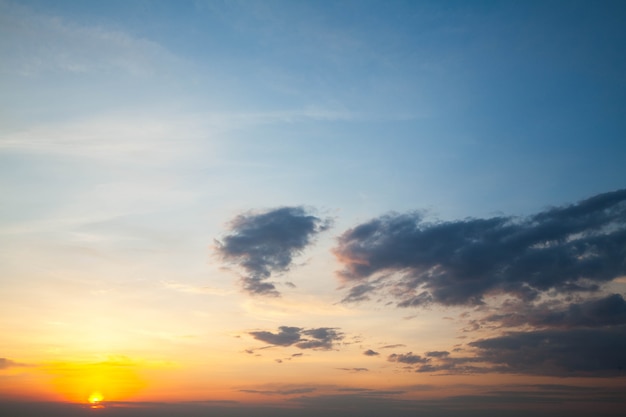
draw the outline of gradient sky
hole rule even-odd
[[[332,1],[0,0],[0,411],[52,415],[131,415],[148,407],[153,415],[199,415],[210,410],[225,415],[380,415],[523,415],[620,415],[626,405],[626,4],[622,1]],[[102,400],[103,408],[90,408],[88,398]]]

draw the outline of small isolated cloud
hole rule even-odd
[[[280,346],[289,346],[301,340],[301,333],[302,329],[297,327],[280,326],[278,332],[274,333],[266,331],[257,331],[248,333],[256,339],[265,342],[269,344]]]
[[[390,345],[386,345],[381,347],[381,349],[392,349],[401,347],[405,347],[407,345],[403,344],[392,344]]]
[[[349,372],[356,373],[364,372],[368,372],[369,370],[368,368],[364,368],[357,367],[353,368],[336,368],[336,369]]]
[[[295,256],[299,254],[312,243],[312,239],[319,233],[329,228],[331,223],[330,219],[322,219],[312,215],[304,207],[283,207],[259,213],[250,213],[238,216],[232,221],[229,233],[221,240],[216,240],[217,252],[223,260],[240,266],[246,273],[242,278],[243,289],[250,294],[255,294],[276,296],[280,295],[273,283],[268,281],[274,274],[288,271]]]
[[[340,332],[335,328],[329,328],[325,327],[319,328],[305,329],[296,327],[280,326],[277,333],[266,331],[255,331],[249,333],[254,339],[277,346],[295,346],[301,349],[326,350],[332,349],[335,343],[343,340],[344,334]],[[299,356],[298,353],[292,356]]]
[[[446,351],[430,351],[425,353],[425,356],[430,357],[440,358],[449,356],[450,352]]]
[[[407,364],[412,364],[425,363],[429,362],[429,358],[424,358],[419,355],[415,355],[411,352],[404,354],[392,354],[388,356],[388,361],[393,362],[397,362]]]
[[[367,350],[362,353],[367,356],[378,356],[379,354],[379,353],[370,349]]]
[[[480,305],[486,295],[506,293],[527,301],[536,300],[538,296],[549,292],[564,294],[596,292],[602,284],[626,275],[626,189],[593,196],[574,205],[552,208],[524,218],[498,217],[483,219],[470,219],[448,222],[427,222],[420,213],[389,214],[359,225],[341,235],[334,253],[345,268],[339,274],[349,290],[344,302],[367,300],[371,294],[382,293],[395,299],[400,307],[420,306],[431,303],[447,305]]]

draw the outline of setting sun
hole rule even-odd
[[[98,404],[102,402],[103,398],[102,394],[99,392],[93,392],[89,397],[88,402],[95,405],[96,404]]]
[[[96,391],[97,392],[94,392],[89,396],[88,401],[91,406],[91,408],[103,408],[102,402],[104,398],[102,394],[101,393]]]

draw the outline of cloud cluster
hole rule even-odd
[[[250,335],[257,340],[276,346],[295,346],[301,349],[328,350],[333,349],[335,343],[343,340],[344,334],[337,329],[324,327],[318,328],[305,329],[297,327],[279,326],[278,332],[274,333],[267,331],[259,331],[249,332]]]
[[[573,205],[548,209],[526,218],[500,217],[433,223],[426,222],[420,213],[389,214],[359,225],[340,235],[334,253],[345,268],[339,274],[350,289],[344,301],[367,300],[372,293],[382,293],[395,299],[400,307],[418,306],[433,303],[448,305],[476,305],[484,302],[484,297],[491,294],[510,294],[529,302],[548,292],[569,293],[597,291],[602,284],[626,274],[626,189],[598,195]]]
[[[386,360],[407,365],[416,372],[465,374],[470,373],[509,373],[566,377],[570,376],[617,377],[626,376],[626,303],[622,295],[612,294],[603,297],[574,302],[547,302],[536,305],[519,303],[504,306],[508,312],[488,315],[474,324],[479,328],[487,324],[496,324],[500,328],[517,328],[521,330],[507,331],[498,336],[471,341],[465,350],[461,349],[462,357],[446,351],[430,351],[421,356],[410,353],[389,355]]]
[[[385,359],[406,370],[422,373],[507,373],[560,376],[626,376],[626,301],[623,294],[605,292],[609,287],[602,285],[626,275],[626,189],[593,196],[576,204],[548,209],[524,218],[500,217],[429,223],[418,212],[385,215],[347,230],[338,239],[334,252],[343,267],[340,276],[348,290],[344,302],[365,300],[376,294],[391,298],[400,307],[435,305],[481,307],[474,311],[482,316],[471,320],[468,332],[483,331],[464,345],[456,345],[448,350],[391,353]],[[237,216],[230,233],[217,245],[222,258],[235,263],[245,270],[244,287],[248,293],[278,295],[275,286],[269,280],[273,274],[288,270],[294,256],[304,250],[315,235],[328,227],[328,222],[309,214],[301,207],[285,207],[258,214]],[[250,336],[271,346],[293,346],[301,349],[330,350],[345,337],[336,327],[305,328],[282,326],[276,331],[252,331]],[[362,354],[369,357],[382,356],[368,348]],[[405,345],[385,345],[378,349],[397,349]],[[345,367],[343,371],[358,372],[367,369]]]
[[[537,331],[508,333],[502,336],[472,342],[468,344],[478,349],[480,360],[493,364],[499,372],[520,373],[542,375],[571,376],[626,376],[626,325],[595,329],[553,329]]]
[[[244,290],[250,294],[279,295],[274,283],[268,281],[273,274],[287,271],[290,267],[294,256],[298,255],[311,243],[314,236],[330,227],[331,219],[322,219],[310,214],[302,207],[282,207],[261,213],[240,215],[232,221],[230,233],[223,237],[221,241],[216,241],[217,252],[223,260],[240,266],[246,273],[242,280]]]

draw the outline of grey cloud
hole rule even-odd
[[[378,356],[379,354],[379,353],[370,349],[369,349],[362,353],[365,355],[368,356]]]
[[[470,356],[453,356],[444,351],[427,352],[424,357],[410,353],[401,355],[389,355],[388,361],[408,364],[416,373],[473,374],[498,373],[566,377],[626,377],[626,325],[596,328],[553,329],[522,332],[510,332],[500,336],[473,341],[468,344],[473,350]]]
[[[626,302],[621,294],[611,294],[604,297],[585,300],[577,303],[573,302],[564,306],[560,304],[555,306],[551,303],[544,303],[536,305],[525,303],[519,303],[509,306],[503,306],[507,311],[490,315],[483,319],[482,323],[496,322],[505,327],[513,327],[527,325],[544,328],[548,327],[557,328],[592,327],[600,327],[626,324]]]
[[[301,349],[329,350],[333,348],[335,343],[343,340],[344,334],[335,328],[329,328],[325,327],[319,328],[305,329],[296,327],[280,326],[278,332],[274,333],[267,331],[256,331],[248,333],[256,339],[277,346],[289,346],[294,345]]]
[[[266,395],[288,395],[303,394],[310,393],[316,391],[316,388],[312,387],[304,387],[302,388],[283,389],[271,390],[263,390],[245,389],[241,389],[240,392],[259,394]]]
[[[284,346],[289,346],[295,343],[300,340],[300,336],[301,328],[295,327],[281,326],[278,333],[273,333],[266,331],[257,331],[248,333],[256,339],[273,345]]]
[[[445,357],[449,356],[450,352],[446,351],[430,351],[425,353],[425,356],[430,357],[434,357],[438,358]]]
[[[401,344],[392,344],[390,345],[386,345],[381,347],[381,349],[389,349],[401,347],[405,347],[407,345]]]
[[[468,344],[478,349],[478,357],[483,361],[497,365],[497,371],[503,372],[561,376],[626,376],[626,325],[606,328],[588,329],[545,330],[525,332],[513,332],[497,337],[475,341]]]
[[[347,231],[339,237],[334,253],[345,268],[339,273],[349,290],[344,302],[365,300],[373,293],[382,293],[392,297],[400,307],[420,306],[434,302],[446,305],[471,305],[482,304],[485,294],[506,293],[528,301],[536,299],[539,294],[550,292],[565,293],[597,291],[602,284],[626,274],[626,189],[598,195],[569,206],[552,208],[526,218],[500,217],[432,223],[426,222],[420,213],[390,214],[374,219]]]
[[[314,236],[330,227],[330,219],[323,219],[313,216],[302,207],[283,207],[256,214],[247,214],[238,216],[232,221],[230,233],[220,241],[216,240],[217,252],[224,261],[233,263],[240,266],[247,274],[242,278],[243,289],[250,294],[279,295],[274,283],[268,281],[273,274],[287,271],[290,267],[294,256],[299,254],[312,243]]]
[[[424,358],[419,355],[415,355],[410,352],[405,354],[392,354],[388,356],[388,361],[393,362],[398,362],[408,364],[426,363],[429,362],[429,358]]]
[[[296,344],[296,346],[302,349],[319,349],[328,350],[333,348],[333,344],[343,339],[344,337],[343,333],[339,332],[333,328],[316,328],[318,329],[303,330],[302,334],[310,337]]]
[[[336,369],[341,370],[356,373],[369,371],[369,369],[367,368],[356,367],[354,368],[338,368]]]

